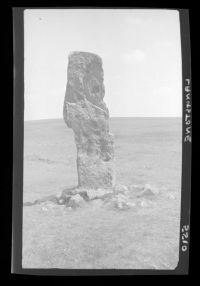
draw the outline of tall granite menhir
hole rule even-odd
[[[109,112],[103,100],[105,94],[102,61],[98,55],[85,52],[74,52],[69,55],[67,76],[68,78],[64,103],[64,109],[63,111],[64,119],[68,127],[73,129],[74,133],[77,150],[77,161],[78,183],[79,187],[95,188],[111,188],[114,184],[114,157],[113,136],[109,132]]]

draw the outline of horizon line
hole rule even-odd
[[[169,119],[178,118],[182,119],[182,116],[110,116],[109,119],[114,118],[138,118],[142,119],[143,118],[163,118],[167,119],[165,118]],[[24,122],[36,121],[51,120],[61,120],[61,119],[65,120],[61,117],[57,118],[49,118],[33,119],[27,119],[29,120],[25,119],[27,120],[24,119]]]

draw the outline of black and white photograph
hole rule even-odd
[[[180,242],[182,162],[183,96],[182,62],[180,16],[179,11],[174,9],[62,9],[28,8],[23,10],[24,22],[24,120],[23,161],[22,269],[92,269],[175,270],[179,264]]]

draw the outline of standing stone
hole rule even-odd
[[[114,158],[113,135],[109,133],[109,112],[103,100],[105,94],[102,62],[101,58],[97,55],[91,53],[81,52],[74,52],[69,55],[67,76],[68,78],[64,103],[64,107],[63,111],[64,119],[68,127],[73,129],[74,133],[77,150],[77,161],[78,183],[79,187],[96,188],[102,187],[107,188],[114,186]]]

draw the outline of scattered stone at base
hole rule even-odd
[[[127,202],[127,205],[130,207],[136,207],[136,203],[134,202]]]
[[[124,192],[128,192],[128,190],[127,186],[120,184],[116,184],[114,187],[114,192],[117,193]]]
[[[136,206],[137,205],[133,202],[129,201],[129,198],[126,196],[122,194],[119,194],[113,198],[113,202],[115,207],[121,209],[125,210],[126,209],[131,208]]]
[[[69,207],[67,206],[74,208],[79,207],[81,204],[82,202],[83,204],[84,200],[79,194],[75,194],[77,195],[72,196],[66,206]]]
[[[58,199],[60,199],[62,196],[62,191],[60,191],[56,193],[55,197]]]
[[[87,191],[88,190],[82,190],[80,191],[81,190],[77,191],[77,195],[78,193],[85,201],[89,201],[89,197]]]
[[[62,205],[64,205],[66,203],[66,199],[65,198],[61,198],[57,200],[57,204]]]
[[[129,186],[129,190],[132,192],[137,192],[145,190],[144,189],[144,185],[140,184],[133,184]]]
[[[101,198],[105,197],[105,196],[113,193],[114,192],[110,189],[107,189],[99,188],[95,190],[93,189],[89,189],[85,192],[87,192],[87,195],[90,200],[95,199]]]
[[[145,184],[144,191],[150,191],[154,194],[156,195],[159,194],[159,189],[157,187],[149,185],[150,184]]]
[[[52,209],[56,207],[56,204],[46,201],[47,202],[43,202],[41,205],[41,210],[43,211],[47,211]]]
[[[151,205],[151,204],[148,200],[148,203],[146,200],[142,200],[140,203],[141,207],[145,207],[144,208],[152,206]]]
[[[137,197],[152,197],[159,194],[160,193],[158,188],[150,185],[149,184],[145,184],[144,189],[142,192],[137,195]]]
[[[168,199],[174,200],[176,197],[174,194],[170,193],[168,193],[167,196]]]
[[[83,198],[78,194],[75,195],[70,198],[70,201],[73,201],[78,204],[83,201]]]
[[[116,197],[117,200],[121,202],[127,202],[128,198],[124,195],[122,194],[118,194]]]
[[[56,193],[56,204],[60,205],[64,205],[68,208],[75,209],[84,205],[86,206],[86,202],[91,203],[91,206],[95,206],[101,207],[104,203],[108,208],[113,206],[118,209],[124,209],[122,210],[138,207],[149,207],[153,204],[151,202],[153,197],[161,192],[157,187],[147,184],[143,185],[138,185],[134,184],[127,187],[127,186],[121,184],[117,184],[112,188],[99,188],[95,189],[82,187],[78,187],[71,189],[66,190],[61,193]],[[171,193],[165,193],[165,196],[169,199],[175,199],[175,196]],[[46,207],[43,208],[46,210]],[[142,200],[141,202],[140,197]]]
[[[40,210],[44,211],[48,211],[48,208],[44,206],[40,208],[42,209]]]
[[[67,197],[77,194],[77,188],[75,187],[71,187],[73,188],[65,188],[61,193],[61,197]]]

